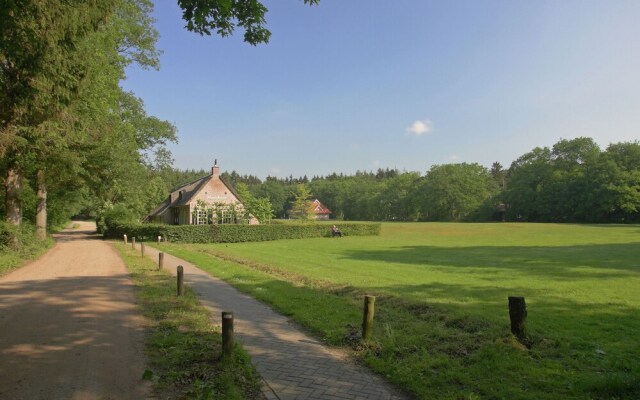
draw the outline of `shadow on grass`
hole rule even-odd
[[[385,263],[420,265],[426,268],[439,267],[445,268],[460,267],[510,269],[519,274],[546,276],[555,279],[575,279],[585,277],[597,277],[602,278],[628,276],[630,272],[636,273],[640,271],[640,243],[630,243],[626,244],[602,244],[556,247],[547,246],[541,247],[518,246],[496,247],[491,246],[469,247],[408,246],[384,250],[353,250],[345,251],[344,256],[349,259],[360,260],[367,260]],[[584,267],[603,269],[608,271],[585,271]]]
[[[529,297],[528,349],[518,347],[510,336],[507,295],[503,289],[487,288],[480,289],[448,284],[412,285],[362,289],[358,288],[341,289],[334,292],[298,286],[277,280],[272,280],[253,285],[244,281],[238,288],[258,296],[312,331],[318,332],[332,343],[353,345],[394,383],[420,398],[434,398],[429,392],[441,387],[458,388],[459,393],[482,393],[481,397],[496,398],[548,399],[561,398],[635,399],[640,397],[640,368],[635,364],[640,355],[635,336],[640,329],[640,310],[622,306],[583,304],[555,296]],[[424,293],[424,301],[408,300],[397,296],[383,295],[377,299],[373,344],[363,346],[359,341],[361,314],[359,298],[369,290],[376,292],[405,292]],[[429,296],[437,292],[477,299],[468,303],[431,303]],[[264,329],[260,337],[270,336],[269,329]],[[333,320],[327,325],[327,315]]]

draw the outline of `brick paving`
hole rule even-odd
[[[212,312],[214,323],[221,324],[221,311],[233,311],[235,338],[251,356],[254,365],[264,381],[262,391],[267,400],[303,399],[307,400],[330,399],[356,400],[367,399],[381,399],[398,400],[407,398],[396,391],[380,378],[362,367],[356,365],[339,352],[328,348],[305,334],[284,316],[278,314],[266,305],[238,291],[231,286],[199,269],[194,265],[165,253],[163,266],[175,275],[177,265],[184,266],[184,280],[197,294],[201,303]],[[148,246],[144,254],[158,262],[158,250]]]

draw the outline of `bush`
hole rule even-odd
[[[105,233],[109,226],[113,226],[124,223],[134,224],[137,219],[134,213],[126,206],[122,204],[117,204],[115,205],[107,205],[100,211],[96,220],[96,224],[98,233]]]
[[[105,237],[121,239],[125,233],[129,238],[134,237],[138,240],[145,241],[155,241],[159,235],[170,242],[193,243],[225,243],[265,241],[284,239],[296,239],[320,237],[327,237],[331,236],[330,226],[326,224],[307,223],[303,224],[242,225],[232,224],[208,225],[173,225],[126,223],[112,223],[104,232]],[[340,228],[344,236],[356,236],[379,235],[381,227],[380,223],[341,223]]]
[[[5,251],[12,250],[16,251],[20,249],[23,243],[23,236],[21,231],[21,227],[8,223],[4,221],[0,221],[0,251]]]
[[[0,220],[0,275],[1,275],[19,266],[27,260],[35,258],[44,252],[45,250],[53,245],[53,240],[49,238],[45,240],[39,240],[35,238],[35,227],[27,223],[17,226]]]

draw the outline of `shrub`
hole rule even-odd
[[[27,223],[17,226],[0,220],[0,275],[1,275],[19,266],[26,260],[33,259],[42,254],[45,250],[53,245],[53,240],[49,238],[45,240],[39,240],[35,238],[35,227]]]
[[[202,225],[172,225],[128,223],[111,223],[104,232],[105,237],[112,238],[122,238],[125,233],[129,238],[134,237],[138,240],[155,241],[159,235],[170,242],[193,243],[225,243],[265,241],[284,239],[296,239],[331,236],[330,226],[326,224],[316,224],[312,223],[300,224],[243,225],[237,224]],[[345,236],[356,236],[379,235],[381,226],[379,223],[341,223],[340,228]]]
[[[129,208],[122,204],[110,205],[110,204],[104,206],[100,212],[96,221],[97,231],[100,233],[104,233],[109,226],[113,226],[124,223],[134,223],[137,219],[134,213]]]
[[[4,221],[0,221],[0,251],[19,250],[22,245],[22,235],[21,228],[12,224],[8,223]]]

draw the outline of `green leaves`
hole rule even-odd
[[[479,208],[487,200],[497,192],[497,186],[488,170],[478,164],[461,163],[457,164],[435,165],[426,175],[422,188],[425,195],[421,203],[424,214],[429,220],[452,221],[463,220]]]
[[[552,150],[537,148],[521,157],[513,163],[510,169],[505,199],[510,205],[509,213],[511,219],[546,222],[624,222],[637,221],[640,217],[640,146],[639,142],[611,144],[603,153],[591,138],[578,138],[570,140],[562,140],[555,144]]]
[[[265,15],[269,11],[262,3],[256,0],[178,0],[178,4],[183,11],[183,18],[187,23],[186,28],[201,35],[210,35],[214,32],[222,37],[232,35],[236,26],[244,28],[244,41],[254,46],[263,43],[268,43],[272,33],[265,27],[266,23]],[[317,5],[320,0],[304,0],[304,4]]]

